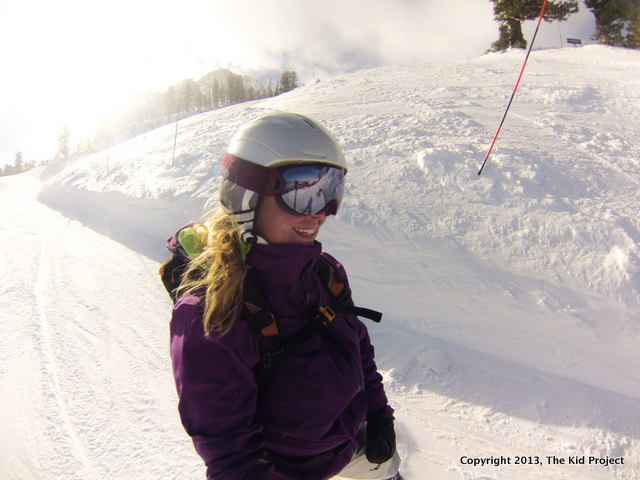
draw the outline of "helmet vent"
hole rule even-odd
[[[303,121],[309,125],[315,130],[317,129],[315,125],[309,120],[307,118],[301,117]]]
[[[303,152],[305,156],[315,158],[321,159],[325,159],[327,158],[326,155]]]

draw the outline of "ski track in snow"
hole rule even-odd
[[[385,312],[383,324],[369,326],[389,397],[396,411],[399,450],[406,479],[640,479],[640,331],[640,143],[640,56],[638,52],[592,46],[583,48],[533,52],[505,125],[481,178],[476,175],[510,95],[524,57],[519,51],[459,62],[382,67],[324,81],[272,98],[230,107],[181,120],[175,167],[170,164],[175,126],[162,127],[103,152],[47,166],[19,176],[0,179],[1,268],[0,305],[0,412],[0,479],[167,479],[204,478],[204,468],[180,424],[168,350],[170,302],[157,276],[166,236],[216,205],[217,173],[225,146],[239,126],[273,109],[315,116],[338,136],[350,165],[342,212],[324,225],[320,240],[348,269],[356,303]],[[548,465],[546,457],[625,457],[625,465]],[[475,467],[461,463],[463,458],[511,457],[511,465]],[[518,456],[539,457],[543,465],[513,465]]]
[[[16,281],[9,288],[3,286],[0,308],[4,329],[12,334],[2,349],[0,411],[11,413],[1,420],[0,451],[3,478],[15,479],[184,478],[185,474],[198,478],[201,464],[184,434],[175,408],[175,393],[168,355],[166,319],[171,307],[165,292],[153,282],[157,274],[157,264],[29,199],[21,189],[34,190],[39,183],[25,177],[14,183],[15,191],[1,190],[2,200],[13,200],[12,209],[3,209],[3,235],[13,247],[11,254],[3,257],[3,275]]]

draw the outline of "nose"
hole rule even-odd
[[[306,216],[307,221],[314,225],[314,229],[316,225],[317,226],[319,227],[321,226],[326,222],[327,216],[324,210],[315,214]]]
[[[325,206],[321,212],[326,213],[324,214],[328,216],[331,215],[336,215],[338,208],[338,203],[334,200],[332,200]]]

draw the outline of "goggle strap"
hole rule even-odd
[[[242,187],[260,194],[269,196],[284,191],[286,183],[277,169],[262,166],[248,161],[227,152],[225,152],[220,169],[220,175],[229,181]]]

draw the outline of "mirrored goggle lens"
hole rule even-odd
[[[320,165],[308,165],[289,168],[282,170],[281,174],[286,183],[284,190],[277,197],[280,205],[294,213],[305,215],[314,215],[324,210],[327,215],[335,214],[341,202],[344,190],[344,182],[345,172],[339,168]]]

